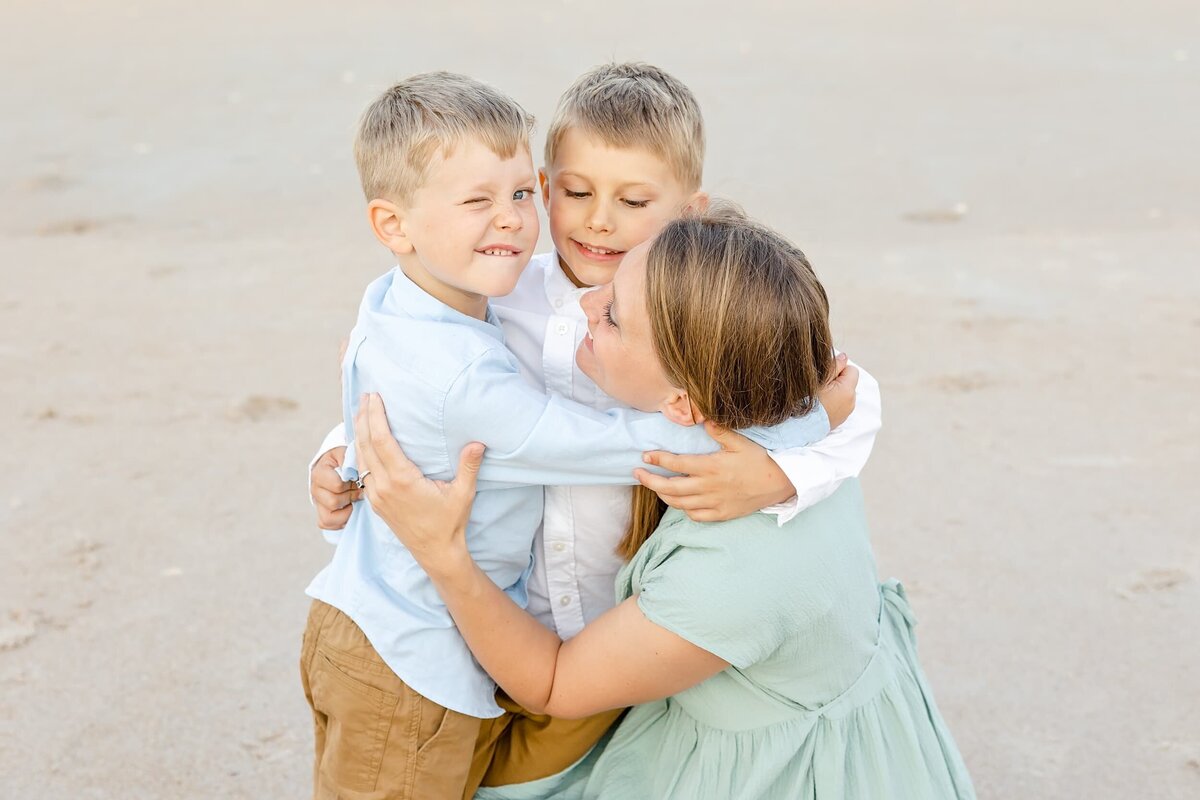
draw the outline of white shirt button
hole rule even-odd
[[[565,335],[568,330],[568,326],[564,323],[559,323],[556,328],[557,335]]]
[[[554,545],[554,550],[560,552],[565,551],[566,547],[565,543],[561,542],[555,542]]]
[[[560,599],[560,603],[562,606],[566,606],[570,605],[571,601],[570,596],[562,596]]]
[[[556,298],[553,302],[554,308],[561,308],[563,305],[563,300],[560,298]]]

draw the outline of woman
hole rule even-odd
[[[356,422],[369,479],[367,497],[432,578],[477,659],[511,697],[531,710],[568,718],[634,705],[607,743],[562,775],[532,784],[488,791],[499,797],[700,798],[957,798],[974,797],[969,777],[932,699],[916,659],[910,610],[898,583],[877,584],[858,485],[853,482],[783,527],[761,513],[722,523],[695,523],[640,488],[622,553],[629,561],[616,580],[619,604],[566,644],[515,605],[470,559],[463,533],[474,485],[470,470],[448,486],[426,482],[398,450],[376,398]],[[735,214],[673,221],[655,240],[628,253],[612,285],[587,295],[589,333],[576,356],[581,367],[605,392],[645,411],[661,411],[681,426],[713,421],[730,429],[772,424],[805,413],[833,366],[826,295],[802,253],[781,237]]]

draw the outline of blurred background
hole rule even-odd
[[[1194,2],[801,3],[481,2],[430,3],[5,2],[0,37],[0,437],[0,798],[294,798],[310,792],[311,724],[296,672],[308,581],[329,557],[307,500],[305,464],[339,413],[335,361],[365,283],[391,265],[368,231],[350,150],[359,110],[388,84],[412,72],[443,68],[470,73],[510,92],[546,124],[559,94],[582,70],[611,59],[653,61],[689,83],[702,103],[710,135],[706,185],[799,241],[831,292],[838,343],[882,382],[886,422],[864,479],[881,573],[904,579],[918,614],[922,660],[983,798],[1192,798],[1200,796],[1200,545],[1194,507],[1200,468],[1200,156],[1200,7]]]

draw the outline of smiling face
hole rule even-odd
[[[609,395],[636,409],[649,412],[666,410],[667,406],[678,403],[683,393],[668,380],[655,350],[645,299],[646,254],[650,247],[648,241],[631,249],[625,257],[612,282],[584,295],[581,304],[587,316],[589,331],[577,351],[576,360],[581,370]]]
[[[482,318],[488,298],[510,293],[531,257],[540,231],[534,199],[536,180],[528,147],[520,147],[511,158],[501,158],[480,140],[470,138],[458,144],[448,155],[436,155],[428,168],[427,178],[405,208],[385,200],[376,200],[369,205],[372,224],[380,240],[393,251],[406,275],[432,296],[464,313]]]
[[[685,190],[665,160],[642,148],[612,147],[576,128],[563,132],[553,162],[542,174],[542,189],[554,245],[564,272],[579,286],[592,286],[611,282],[627,251],[652,238],[667,223],[693,204],[703,204],[704,193]]]

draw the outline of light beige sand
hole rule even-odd
[[[559,91],[582,69],[610,57],[654,60],[690,82],[703,102],[711,133],[707,184],[800,240],[833,293],[840,345],[875,372],[885,388],[886,425],[865,480],[882,573],[905,579],[919,614],[922,656],[984,798],[1191,798],[1200,796],[1200,547],[1194,506],[1200,467],[1200,264],[1200,29],[1194,3],[1151,2],[1113,12],[1082,2],[995,4],[703,5],[471,2],[426,11],[367,1],[319,11],[290,3],[28,3],[5,10],[0,61],[4,122],[0,127],[0,395],[4,485],[0,498],[0,798],[295,798],[307,790],[311,733],[294,666],[307,603],[301,590],[328,555],[305,503],[304,462],[338,412],[334,357],[364,284],[388,265],[364,227],[348,145],[359,108],[386,83],[412,71],[444,67],[470,72],[508,89],[546,121]]]

